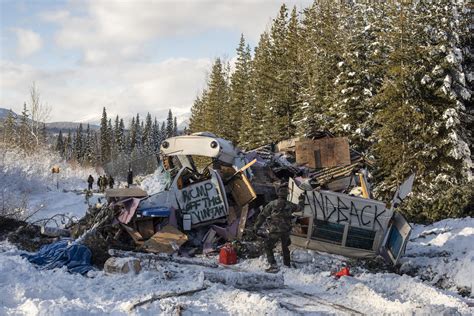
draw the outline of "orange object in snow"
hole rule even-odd
[[[237,263],[237,254],[235,250],[231,244],[227,242],[221,249],[219,255],[219,263],[227,265],[232,265]]]
[[[351,276],[350,271],[348,267],[345,267],[343,268],[338,272],[334,274],[335,278],[338,279],[343,276]]]

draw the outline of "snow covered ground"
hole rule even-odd
[[[78,194],[88,187],[86,180],[90,173],[97,179],[97,174],[93,168],[84,168],[66,163],[56,153],[45,150],[41,150],[30,155],[26,155],[19,151],[13,150],[5,151],[0,152],[0,197],[1,203],[21,210],[24,217],[33,214],[30,220],[36,220],[50,217],[55,214],[63,213],[69,216],[83,216],[85,210],[84,206],[85,200],[84,195]],[[58,166],[60,170],[59,174],[52,174],[51,170],[53,166]]]
[[[470,315],[474,313],[474,299],[459,296],[455,291],[443,290],[420,278],[385,272],[374,273],[360,268],[353,268],[354,277],[343,277],[337,281],[329,272],[339,267],[346,258],[297,249],[293,250],[293,258],[297,263],[297,269],[282,269],[286,288],[274,290],[247,291],[220,284],[208,284],[209,288],[193,295],[163,299],[130,311],[130,307],[137,302],[160,294],[201,288],[203,283],[200,273],[204,268],[195,266],[166,263],[158,266],[146,267],[137,275],[107,275],[101,271],[95,271],[87,277],[69,273],[63,269],[49,270],[39,270],[18,255],[22,252],[6,242],[0,244],[0,287],[2,291],[0,298],[0,315],[79,315],[102,314],[124,315],[131,314],[144,315],[169,314],[181,307],[184,314],[241,315],[288,315],[297,313],[312,314],[380,314],[384,313],[433,315],[438,314],[450,314]],[[411,250],[410,257],[403,260],[421,260],[421,266],[432,264],[432,269],[450,272],[456,277],[473,269],[473,261],[459,253],[450,260],[457,260],[468,270],[459,269],[457,265],[445,264],[442,257],[438,260],[433,257],[431,263]],[[264,258],[243,261],[232,268],[220,268],[222,273],[234,273],[234,269],[241,271],[262,272],[265,266]],[[417,228],[420,233],[432,231],[433,227]],[[472,223],[472,219],[466,219],[465,224]],[[474,236],[470,233],[471,243]]]
[[[474,298],[471,292],[474,272],[474,218],[444,220],[429,226],[415,225],[406,255],[401,261],[403,276],[380,269],[369,269],[357,264],[351,267],[352,277],[343,277],[337,281],[330,273],[339,269],[345,263],[353,264],[347,258],[293,248],[292,257],[297,266],[296,270],[283,268],[281,272],[285,281],[285,288],[273,290],[248,291],[221,284],[203,282],[201,273],[206,267],[165,263],[155,266],[147,266],[137,275],[108,275],[101,271],[93,271],[86,277],[69,273],[64,269],[40,270],[21,257],[21,251],[7,242],[0,242],[0,315],[97,315],[101,314],[122,315],[134,314],[139,315],[175,314],[179,310],[185,315],[203,314],[220,315],[266,315],[321,314],[420,314],[427,315],[442,314],[474,315]],[[80,216],[85,213],[84,195],[78,195],[74,191],[85,188],[85,179],[93,170],[70,169],[68,165],[63,166],[66,175],[62,178],[65,191],[55,188],[53,181],[47,182],[50,165],[39,161],[26,168],[8,166],[4,164],[0,174],[1,180],[9,181],[10,186],[2,186],[2,191],[11,193],[15,187],[25,191],[29,208],[34,209],[41,203],[45,206],[34,218],[48,217],[57,212]],[[245,260],[229,268],[219,268],[222,274],[231,274],[236,271],[263,272],[266,260],[262,257],[257,259]],[[208,286],[206,290],[187,296],[167,298],[130,310],[133,303],[164,293],[186,291],[203,287]],[[153,181],[143,181],[149,188],[153,188]],[[468,296],[458,295],[461,290]],[[47,171],[40,172],[43,166]],[[218,260],[214,257],[208,260]]]

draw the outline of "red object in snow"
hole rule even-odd
[[[338,279],[343,276],[351,276],[350,271],[348,267],[345,267],[343,268],[338,272],[334,274],[335,278]]]
[[[235,250],[231,244],[227,242],[221,249],[219,255],[219,263],[227,265],[232,265],[237,263],[237,254]]]

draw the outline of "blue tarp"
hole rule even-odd
[[[36,254],[32,255],[22,255],[32,263],[42,267],[40,269],[50,269],[59,268],[63,266],[66,266],[69,272],[84,274],[93,269],[91,265],[91,251],[86,246],[78,244],[70,244],[69,246],[68,240],[61,240],[48,245],[42,246]]]
[[[147,208],[139,210],[139,215],[143,217],[169,217],[171,212],[170,208],[166,207],[150,207],[152,208]]]

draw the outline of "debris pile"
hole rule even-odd
[[[370,257],[382,253],[395,263],[403,252],[410,230],[408,224],[383,203],[372,199],[368,177],[372,162],[350,148],[347,138],[337,137],[324,133],[313,139],[297,138],[266,146],[244,153],[227,141],[209,133],[198,133],[192,135],[172,137],[162,142],[159,159],[160,191],[150,195],[136,187],[105,190],[106,202],[91,206],[86,215],[70,228],[72,239],[89,247],[92,253],[92,263],[98,266],[105,265],[108,272],[140,271],[139,263],[109,257],[130,257],[172,261],[209,266],[209,262],[192,259],[196,254],[214,254],[221,252],[222,263],[235,264],[235,250],[239,258],[259,256],[262,252],[254,236],[245,235],[246,228],[263,206],[276,197],[275,187],[288,181],[290,195],[289,200],[296,203],[300,196],[305,195],[305,209],[298,214],[292,233],[292,243],[297,246],[341,254],[354,257]]]

